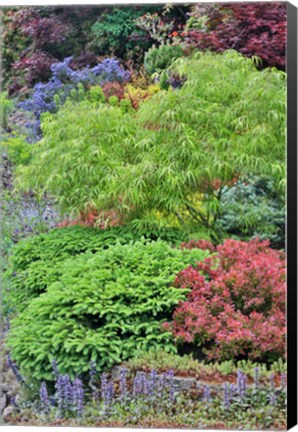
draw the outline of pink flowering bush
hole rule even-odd
[[[215,249],[217,253],[199,263],[195,267],[191,266],[180,272],[176,278],[175,287],[187,288],[191,289],[185,302],[180,302],[173,315],[173,322],[164,324],[166,328],[172,331],[177,340],[202,346],[209,359],[251,358],[249,359],[272,361],[279,357],[285,356],[285,295],[286,291],[284,254],[277,250],[269,249],[269,242],[256,240],[244,242],[229,239]]]

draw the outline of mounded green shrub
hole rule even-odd
[[[25,376],[39,380],[52,380],[51,361],[56,359],[62,373],[67,372],[73,377],[77,374],[87,373],[91,361],[95,361],[98,369],[108,368],[121,361],[129,358],[138,350],[161,346],[167,351],[176,352],[171,333],[161,331],[161,323],[170,318],[175,307],[179,301],[185,299],[187,290],[172,287],[176,273],[189,264],[193,265],[207,256],[208,252],[196,249],[188,250],[175,249],[163,241],[150,242],[144,239],[133,244],[122,245],[118,243],[108,249],[103,249],[94,254],[90,252],[66,259],[60,266],[60,276],[47,287],[47,291],[31,301],[27,308],[11,321],[11,329],[8,336],[7,345],[11,350],[12,356]]]
[[[177,244],[186,239],[187,235],[182,231],[176,228],[162,228],[154,230],[137,229],[131,226],[123,226],[106,229],[104,230],[79,226],[69,226],[69,227],[53,229],[48,233],[43,234],[22,240],[14,246],[12,254],[9,261],[9,267],[5,275],[6,281],[9,281],[9,290],[6,294],[5,299],[6,306],[11,312],[23,310],[31,299],[39,295],[46,290],[47,286],[57,278],[61,271],[60,266],[61,262],[68,258],[88,251],[94,253],[116,244],[124,244],[137,241],[143,237],[151,240],[162,239],[172,244]]]

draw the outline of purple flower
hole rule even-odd
[[[212,400],[211,399],[210,389],[208,385],[204,385],[203,390],[203,400],[208,403]]]
[[[94,361],[93,360],[90,364],[89,375],[90,376],[89,385],[92,390],[92,398],[93,400],[97,399],[98,395],[98,389],[95,385],[95,381],[97,373],[96,369],[96,365]]]
[[[138,375],[138,372],[134,378],[133,385],[133,395],[137,395],[141,393],[142,393],[142,387],[143,387],[142,383],[142,379],[139,373]]]
[[[127,384],[126,379],[127,369],[122,368],[120,371],[120,396],[122,400],[126,395],[127,393]]]
[[[247,379],[246,375],[239,369],[237,372],[237,384],[238,392],[241,398],[241,399],[245,396]]]
[[[173,381],[174,374],[173,370],[169,370],[166,376],[167,381],[168,383],[169,393],[169,397],[170,401],[173,401],[174,399],[174,379]]]
[[[17,366],[16,365],[12,360],[10,354],[7,354],[7,363],[8,365],[12,370],[18,382],[23,383],[25,382],[24,378],[22,376],[19,371]]]
[[[271,374],[269,380],[270,378],[270,385],[271,389],[274,389],[275,387],[275,374],[273,373]]]
[[[59,410],[59,414],[61,418],[63,416],[63,412],[65,408],[64,393],[64,380],[62,375],[59,375],[55,384],[55,388],[56,392],[55,393],[58,406]]]
[[[105,400],[107,392],[108,384],[107,375],[106,373],[102,373],[101,378],[101,397],[104,401]]]
[[[270,395],[270,405],[275,406],[276,404],[276,396],[274,392]]]
[[[82,381],[78,378],[76,378],[73,383],[73,401],[77,414],[79,417],[82,416],[83,412],[84,402],[84,391]]]
[[[57,381],[59,375],[58,364],[56,360],[54,358],[52,361],[52,367],[54,376],[56,381]]]
[[[230,397],[229,388],[227,383],[224,383],[223,390],[224,388],[224,394],[223,398],[224,406],[225,409],[229,409],[230,405]]]
[[[63,378],[63,390],[64,404],[66,409],[71,409],[74,399],[73,388],[70,379],[68,375],[64,375]]]
[[[49,399],[48,394],[47,387],[45,382],[42,382],[40,389],[40,399],[43,409],[46,410],[49,406]]]
[[[286,374],[282,373],[281,372],[280,379],[282,389],[285,389],[287,384],[286,379]]]
[[[26,111],[33,113],[35,120],[27,124],[30,134],[28,138],[28,142],[35,142],[41,139],[42,135],[40,127],[40,122],[41,114],[45,112],[57,112],[57,107],[55,101],[55,96],[59,95],[59,106],[64,103],[70,95],[72,90],[77,89],[79,84],[86,85],[102,84],[109,82],[126,82],[130,77],[129,72],[124,70],[116,59],[106,59],[101,63],[91,69],[88,66],[81,70],[74,70],[69,66],[73,57],[67,57],[62,62],[58,62],[51,65],[52,77],[47,83],[39,83],[35,85],[33,93],[31,97],[25,101],[19,103],[18,106]]]

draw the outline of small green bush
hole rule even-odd
[[[0,126],[5,129],[7,128],[8,124],[8,117],[12,110],[13,110],[14,102],[10,99],[8,97],[8,92],[1,92],[0,95]]]
[[[110,102],[108,103],[112,106],[117,106],[119,102],[119,100],[117,96],[111,96],[108,101]]]
[[[184,55],[183,50],[180,46],[166,45],[162,45],[158,48],[152,48],[145,54],[144,65],[146,70],[149,75],[151,75],[156,72],[160,72],[160,71],[164,70],[171,65],[172,61],[176,58],[182,57]]]
[[[63,228],[52,229],[49,233],[42,234],[22,240],[15,245],[9,260],[9,267],[5,274],[5,279],[9,284],[8,292],[6,294],[6,307],[10,312],[23,310],[33,298],[46,291],[47,286],[57,278],[60,273],[60,263],[70,257],[87,252],[95,253],[116,244],[124,244],[137,241],[143,237],[151,240],[162,239],[172,244],[177,244],[186,239],[186,234],[178,229],[172,228],[167,228],[152,230],[138,229],[131,225],[111,228],[104,230],[79,226],[71,226]]]
[[[51,363],[53,358],[57,359],[61,373],[67,372],[73,377],[77,374],[87,373],[91,361],[95,361],[98,369],[109,368],[123,360],[130,358],[137,350],[161,346],[167,351],[175,352],[175,346],[170,332],[161,332],[161,323],[170,318],[176,305],[185,298],[187,290],[172,287],[176,273],[185,267],[203,259],[209,253],[197,249],[187,250],[175,249],[163,241],[151,242],[145,239],[134,244],[122,245],[118,243],[114,246],[94,254],[90,252],[69,258],[60,264],[59,277],[47,287],[47,291],[31,301],[28,307],[11,321],[11,328],[7,342],[13,357],[24,375],[39,380],[52,380]]]
[[[14,136],[4,136],[1,144],[7,151],[9,159],[14,165],[26,165],[30,161],[32,150],[32,146],[27,142],[25,137],[21,135],[16,135]]]
[[[99,86],[92,86],[88,92],[87,95],[88,99],[93,103],[105,103],[106,101],[106,99],[103,91],[101,87]]]

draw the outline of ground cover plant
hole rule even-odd
[[[286,336],[285,172],[286,94],[285,49],[286,27],[285,5],[277,2],[241,3],[177,5],[2,7],[3,89],[1,94],[0,193],[2,295],[0,309],[0,383],[0,424],[37,426],[117,426],[280,430],[286,428],[287,389]]]
[[[212,386],[201,384],[187,392],[177,388],[177,382],[173,370],[168,370],[161,375],[153,368],[149,373],[139,372],[132,374],[123,367],[116,382],[105,373],[100,376],[100,387],[95,391],[94,384],[99,378],[93,363],[90,369],[90,384],[93,392],[88,396],[82,382],[78,377],[71,381],[70,376],[61,374],[56,362],[54,362],[55,384],[54,395],[48,389],[44,381],[41,385],[39,400],[35,401],[30,408],[25,409],[25,413],[36,426],[46,420],[49,425],[74,425],[119,426],[146,425],[178,427],[184,425],[197,428],[210,427],[221,427],[225,424],[235,428],[235,414],[237,421],[245,421],[246,428],[256,428],[279,427],[284,425],[282,418],[278,417],[273,420],[273,412],[277,410],[283,410],[286,389],[284,375],[279,380],[279,384],[275,385],[274,376],[269,386],[261,383],[259,371],[256,367],[252,386],[247,384],[247,375],[239,368],[237,372],[237,379],[232,383],[225,382],[222,386]],[[18,422],[19,415],[15,415],[14,421]],[[23,420],[18,424],[24,424]]]

